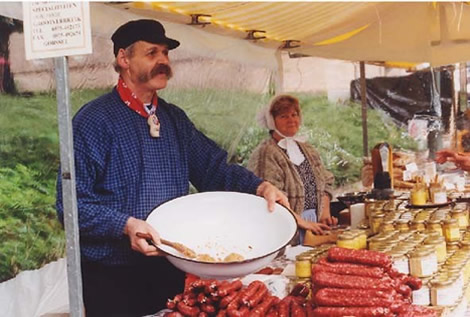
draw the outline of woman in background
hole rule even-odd
[[[258,121],[261,125],[269,130],[270,137],[262,142],[253,152],[248,163],[248,169],[252,170],[256,175],[270,182],[286,194],[292,208],[305,222],[299,224],[300,228],[312,231],[317,234],[322,234],[324,229],[328,229],[328,226],[337,224],[337,218],[330,216],[330,201],[332,197],[331,191],[334,180],[333,174],[326,170],[322,163],[319,155],[313,147],[297,135],[301,124],[301,112],[298,99],[289,95],[279,95],[273,99],[271,103],[258,114]],[[301,243],[303,239],[301,235]]]

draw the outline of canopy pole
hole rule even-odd
[[[462,113],[466,111],[468,107],[467,86],[467,62],[463,62],[459,64],[460,76],[460,80],[459,101],[459,109]]]
[[[281,49],[277,49],[275,53],[275,55],[277,63],[277,69],[275,75],[275,94],[278,94],[283,93],[284,88],[283,81],[283,66],[282,55],[282,51]]]
[[[365,66],[365,65],[364,61],[360,61],[360,80],[361,88],[362,120],[363,143],[363,155],[364,157],[368,157],[368,140],[367,117],[367,106],[366,89]]]
[[[84,316],[81,273],[80,254],[77,203],[76,194],[75,171],[73,141],[72,123],[71,117],[70,94],[68,84],[68,66],[66,56],[54,58],[54,67],[56,82],[56,87],[60,148],[60,155],[62,186],[62,192],[64,215],[64,222],[66,238],[67,273],[69,293],[70,316],[75,317],[80,317]]]

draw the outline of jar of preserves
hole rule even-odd
[[[446,249],[448,254],[452,254],[460,249],[460,245],[458,241],[453,241],[449,242],[446,242]]]
[[[301,278],[310,278],[311,276],[312,265],[311,260],[311,255],[301,254],[296,256],[295,265],[295,271],[296,277]]]
[[[357,240],[358,248],[361,249],[367,249],[367,234],[365,230],[357,229],[353,230],[350,231],[354,234],[355,234]]]
[[[395,222],[395,229],[400,232],[407,232],[410,230],[409,225],[409,221],[408,219],[404,219],[400,218],[402,219],[397,219]]]
[[[336,243],[338,247],[340,247],[350,249],[359,249],[358,244],[357,238],[356,237],[353,233],[347,232],[343,232],[342,234],[338,235]]]
[[[422,187],[412,189],[410,195],[411,204],[417,206],[421,206],[426,204],[427,198],[427,192],[424,186]]]
[[[422,286],[419,290],[412,291],[412,302],[414,305],[429,306],[431,302],[430,285],[429,286],[430,278],[425,278],[420,280],[422,280]]]
[[[445,240],[442,236],[434,236],[425,240],[425,244],[427,245],[431,245],[434,247],[436,254],[438,263],[444,263],[447,257],[446,243]]]
[[[370,250],[377,250],[379,246],[385,244],[388,238],[387,237],[375,236],[368,239],[368,246]]]
[[[427,223],[427,231],[432,232],[436,232],[440,234],[441,235],[443,235],[442,225],[441,224],[441,220],[437,219],[430,219]]]
[[[428,277],[435,273],[438,268],[437,257],[435,251],[427,250],[420,250],[410,253],[410,274],[415,277]]]
[[[456,219],[458,223],[459,228],[464,230],[468,227],[469,223],[468,217],[465,211],[463,210],[454,209],[451,213],[451,218]]]
[[[381,225],[379,229],[379,232],[383,233],[386,232],[393,232],[395,229],[394,225],[394,221],[390,219],[391,220],[384,220]]]
[[[385,214],[381,213],[375,213],[371,215],[370,221],[370,225],[371,231],[375,234],[379,232],[379,229],[382,223],[385,216]]]
[[[456,219],[447,219],[449,220],[444,220],[443,225],[443,230],[444,236],[447,242],[452,242],[461,240],[460,239],[460,234],[458,222]]]
[[[453,289],[453,285],[455,281],[447,278],[440,279],[434,280],[431,282],[431,306],[450,306],[454,305],[457,299],[453,293],[452,295]]]
[[[424,220],[419,220],[415,219],[411,222],[410,226],[410,230],[415,230],[419,232],[424,232],[426,228]]]
[[[392,267],[399,272],[407,275],[410,273],[409,264],[409,260],[407,256],[406,257],[406,252],[397,250],[396,251],[390,252],[389,255],[391,256],[392,260]]]

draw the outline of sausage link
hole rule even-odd
[[[384,271],[382,268],[378,267],[355,266],[348,263],[343,263],[337,262],[336,265],[325,265],[317,264],[313,265],[312,270],[312,275],[322,271],[327,272],[344,275],[351,275],[378,278],[382,277],[384,275]],[[343,265],[348,264],[350,265]]]
[[[232,309],[227,309],[227,315],[230,317],[244,317],[249,316],[250,312],[249,308],[246,306],[244,306],[239,309],[240,310]]]
[[[345,316],[366,317],[387,317],[392,316],[390,311],[388,308],[380,307],[318,307],[313,310],[313,317],[341,317]]]
[[[231,302],[238,296],[240,291],[236,291],[224,297],[220,300],[219,306],[222,308],[226,308],[230,302]]]
[[[292,296],[287,296],[279,302],[278,307],[278,316],[281,317],[290,317],[290,304],[293,298]]]
[[[233,282],[223,286],[219,287],[218,291],[217,289],[217,294],[219,297],[223,297],[228,295],[229,294],[242,288],[243,284],[242,284],[241,280],[235,280]]]
[[[319,290],[314,296],[314,302],[319,306],[349,307],[390,307],[393,302],[393,297],[391,292],[387,297],[382,291],[368,290],[340,289],[324,288]]]
[[[219,310],[216,316],[217,317],[226,317],[227,313],[226,315],[226,310],[224,309],[220,309],[222,310]]]
[[[247,305],[251,297],[257,292],[260,287],[266,287],[263,282],[256,280],[249,284],[244,292],[244,293],[240,299],[240,303],[244,305]]]
[[[215,313],[216,310],[214,306],[210,304],[203,304],[202,303],[201,308],[202,311],[211,315]]]
[[[328,260],[335,262],[347,262],[351,263],[364,264],[372,266],[376,266],[388,269],[391,267],[392,263],[390,256],[389,256],[384,253],[376,251],[366,250],[356,250],[337,247],[333,247],[328,250]]]
[[[301,283],[297,283],[294,287],[288,295],[295,296],[307,297],[310,292],[309,286],[307,284]]]
[[[209,317],[209,314],[205,312],[202,311],[198,313],[197,317]]]
[[[197,317],[197,316],[200,311],[200,310],[198,307],[194,306],[190,306],[184,303],[184,301],[182,301],[177,304],[177,308],[179,312],[183,314],[185,316],[193,317]]]
[[[167,313],[163,316],[166,317],[183,317],[185,316],[180,313],[181,312],[175,311],[174,311],[172,312]]]
[[[250,317],[258,317],[265,316],[269,309],[271,308],[275,301],[276,296],[266,296],[261,303],[260,303],[255,307],[253,309],[250,314]]]
[[[259,287],[257,292],[250,298],[246,304],[249,308],[253,308],[254,307],[259,303],[260,303],[263,298],[268,294],[268,290],[266,286],[263,283],[262,286]]]
[[[291,303],[291,316],[294,317],[306,317],[306,313],[302,306],[294,300],[292,300]]]
[[[393,284],[390,278],[385,278],[379,279],[375,278],[347,275],[342,275],[326,272],[319,272],[312,276],[312,280],[316,287],[346,288],[355,289],[369,289],[388,290],[393,289]]]

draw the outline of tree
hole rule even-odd
[[[23,25],[22,21],[2,16],[0,16],[0,93],[16,94],[17,92],[14,81],[13,75],[10,70],[9,53],[9,45],[10,35],[14,32],[23,32]]]

